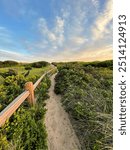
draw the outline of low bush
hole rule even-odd
[[[5,61],[2,61],[4,62],[0,61],[0,68],[5,67],[10,67],[18,65],[18,62],[9,60]]]
[[[30,66],[25,66],[25,70],[32,70],[32,67]]]
[[[55,80],[56,80],[55,90],[56,94],[61,94],[62,98],[62,103],[68,113],[69,113],[70,119],[77,135],[80,141],[82,148],[82,149],[91,150],[108,150],[112,149],[112,88],[112,70],[108,68],[104,67],[85,66],[81,64],[74,64],[68,63],[70,64],[64,63],[66,64],[60,64],[59,71],[57,75]]]
[[[30,64],[32,67],[36,68],[40,68],[45,67],[49,65],[49,63],[44,61],[38,61],[40,62],[35,62]]]
[[[17,71],[13,69],[9,69],[8,71],[4,73],[0,73],[0,75],[4,78],[8,77],[9,76],[14,76],[18,75],[18,72]]]
[[[50,85],[50,81],[48,77],[45,77],[43,81],[42,81],[40,85],[35,92],[35,95],[37,99],[37,104],[33,107],[30,106],[26,100],[19,108],[11,117],[10,119],[6,121],[5,125],[1,128],[0,129],[0,149],[3,150],[8,150],[12,149],[21,150],[41,150],[39,149],[46,150],[47,148],[47,135],[44,123],[45,113],[46,112],[44,100],[48,98],[48,89]],[[0,85],[0,110],[2,110],[16,97],[23,91],[24,84],[28,81],[36,82],[35,81],[40,77],[38,76],[33,76],[28,78],[24,78],[24,76],[20,75],[16,75],[18,76],[8,76],[4,81],[3,85]]]

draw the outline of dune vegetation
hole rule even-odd
[[[55,78],[56,83],[54,89],[55,93],[61,95],[61,101],[64,108],[69,115],[69,118],[77,136],[83,150],[112,150],[112,110],[113,78],[112,72],[113,66],[112,60],[101,62],[79,62],[57,63],[53,63],[53,65],[57,66],[58,72]],[[49,97],[48,92],[51,83],[49,77],[46,76],[43,80],[40,85],[35,92],[35,97],[37,98],[37,102],[34,107],[30,107],[30,106],[26,100],[19,108],[11,117],[0,130],[0,150],[9,150],[11,149],[16,150],[41,150],[48,150],[47,139],[47,134],[45,125],[44,121],[46,112],[45,105],[45,100]],[[24,86],[27,81],[32,81],[34,84],[36,81],[43,73],[51,68],[50,64],[46,62],[24,63],[11,62],[6,61],[6,63],[0,62],[0,111],[1,111],[20,94],[24,91]]]
[[[59,71],[56,77],[55,93],[63,95],[62,96],[62,103],[65,109],[69,114],[70,119],[73,126],[82,146],[82,149],[91,150],[108,150],[112,149],[112,109],[113,111],[112,104],[112,93],[113,87],[112,89],[113,84],[112,79],[113,81],[112,72],[112,61],[105,61],[103,62],[80,63],[75,62],[71,63],[55,63],[53,64],[57,65]]]
[[[33,107],[30,106],[26,100],[19,108],[11,117],[10,119],[6,121],[5,125],[1,128],[0,129],[0,149],[3,150],[11,150],[9,149],[16,150],[31,150],[38,149],[36,150],[42,149],[46,150],[47,148],[47,135],[44,123],[44,121],[46,110],[44,106],[45,106],[45,102],[44,102],[48,97],[48,89],[50,86],[50,81],[48,77],[45,77],[35,92],[35,95],[37,99],[37,104]],[[37,67],[33,66],[30,65],[32,64],[26,64],[22,65],[17,63],[14,64],[13,65],[11,61],[11,66],[7,65],[1,66],[0,71],[1,80],[0,91],[0,111],[1,111],[20,94],[22,93],[24,89],[24,84],[28,81],[32,81],[34,84],[38,78],[46,71],[51,68],[49,64],[48,66],[48,62],[45,66],[42,65]]]

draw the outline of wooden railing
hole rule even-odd
[[[31,82],[27,82],[25,85],[25,91],[22,93],[9,104],[4,110],[0,112],[0,127],[3,126],[7,119],[9,119],[12,115],[19,107],[23,102],[27,99],[27,100],[30,104],[31,105],[35,105],[36,101],[36,99],[34,97],[34,91],[41,81],[46,75],[51,73],[53,71],[57,69],[55,68],[52,69],[42,75],[33,86],[33,83]]]

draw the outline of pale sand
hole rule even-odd
[[[55,79],[54,81],[54,79],[56,74],[51,77],[51,86],[49,90],[49,94],[50,98],[46,101],[46,106],[47,110],[46,114],[45,123],[47,129],[48,137],[48,149],[51,150],[80,150],[80,145],[77,137],[76,136],[69,119],[68,116],[68,115],[63,108],[60,101],[61,97],[56,95],[54,92]]]

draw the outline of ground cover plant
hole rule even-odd
[[[83,150],[108,150],[112,149],[112,88],[112,61],[107,61],[103,62],[98,62],[96,65],[96,62],[92,63],[79,63],[75,62],[71,63],[55,63],[53,64],[57,65],[59,71],[57,75],[55,81],[56,79],[55,91],[57,94],[61,94],[62,98],[62,103],[68,113],[69,113],[70,119],[77,135],[79,139]]]
[[[0,62],[1,66],[0,64],[0,83],[2,84],[4,82],[4,78],[8,76],[15,75],[22,75],[27,78],[32,76],[35,75],[41,75],[46,71],[50,69],[52,67],[49,64],[49,63],[42,61],[43,62],[28,63],[20,63],[12,61],[3,61],[5,62]],[[41,63],[41,65],[39,64]]]
[[[37,98],[37,102],[35,106],[33,107],[30,106],[27,101],[24,102],[15,113],[11,117],[0,130],[0,150],[11,150],[9,149],[16,150],[32,150],[36,149],[37,150],[41,149],[46,150],[47,148],[47,143],[46,138],[47,140],[47,135],[44,123],[45,112],[46,112],[44,100],[48,98],[48,89],[50,86],[50,81],[48,77],[46,76],[38,87],[35,92],[35,97]],[[22,93],[24,89],[24,84],[28,81],[32,81],[34,84],[36,81],[41,75],[42,74],[50,68],[46,67],[43,67],[41,68],[35,68],[31,74],[29,74],[26,78],[21,72],[16,74],[15,75],[13,71],[7,72],[6,71],[1,74],[6,76],[1,80],[3,80],[1,85],[0,86],[0,111],[1,111],[20,94]],[[23,69],[23,65],[21,68]]]

